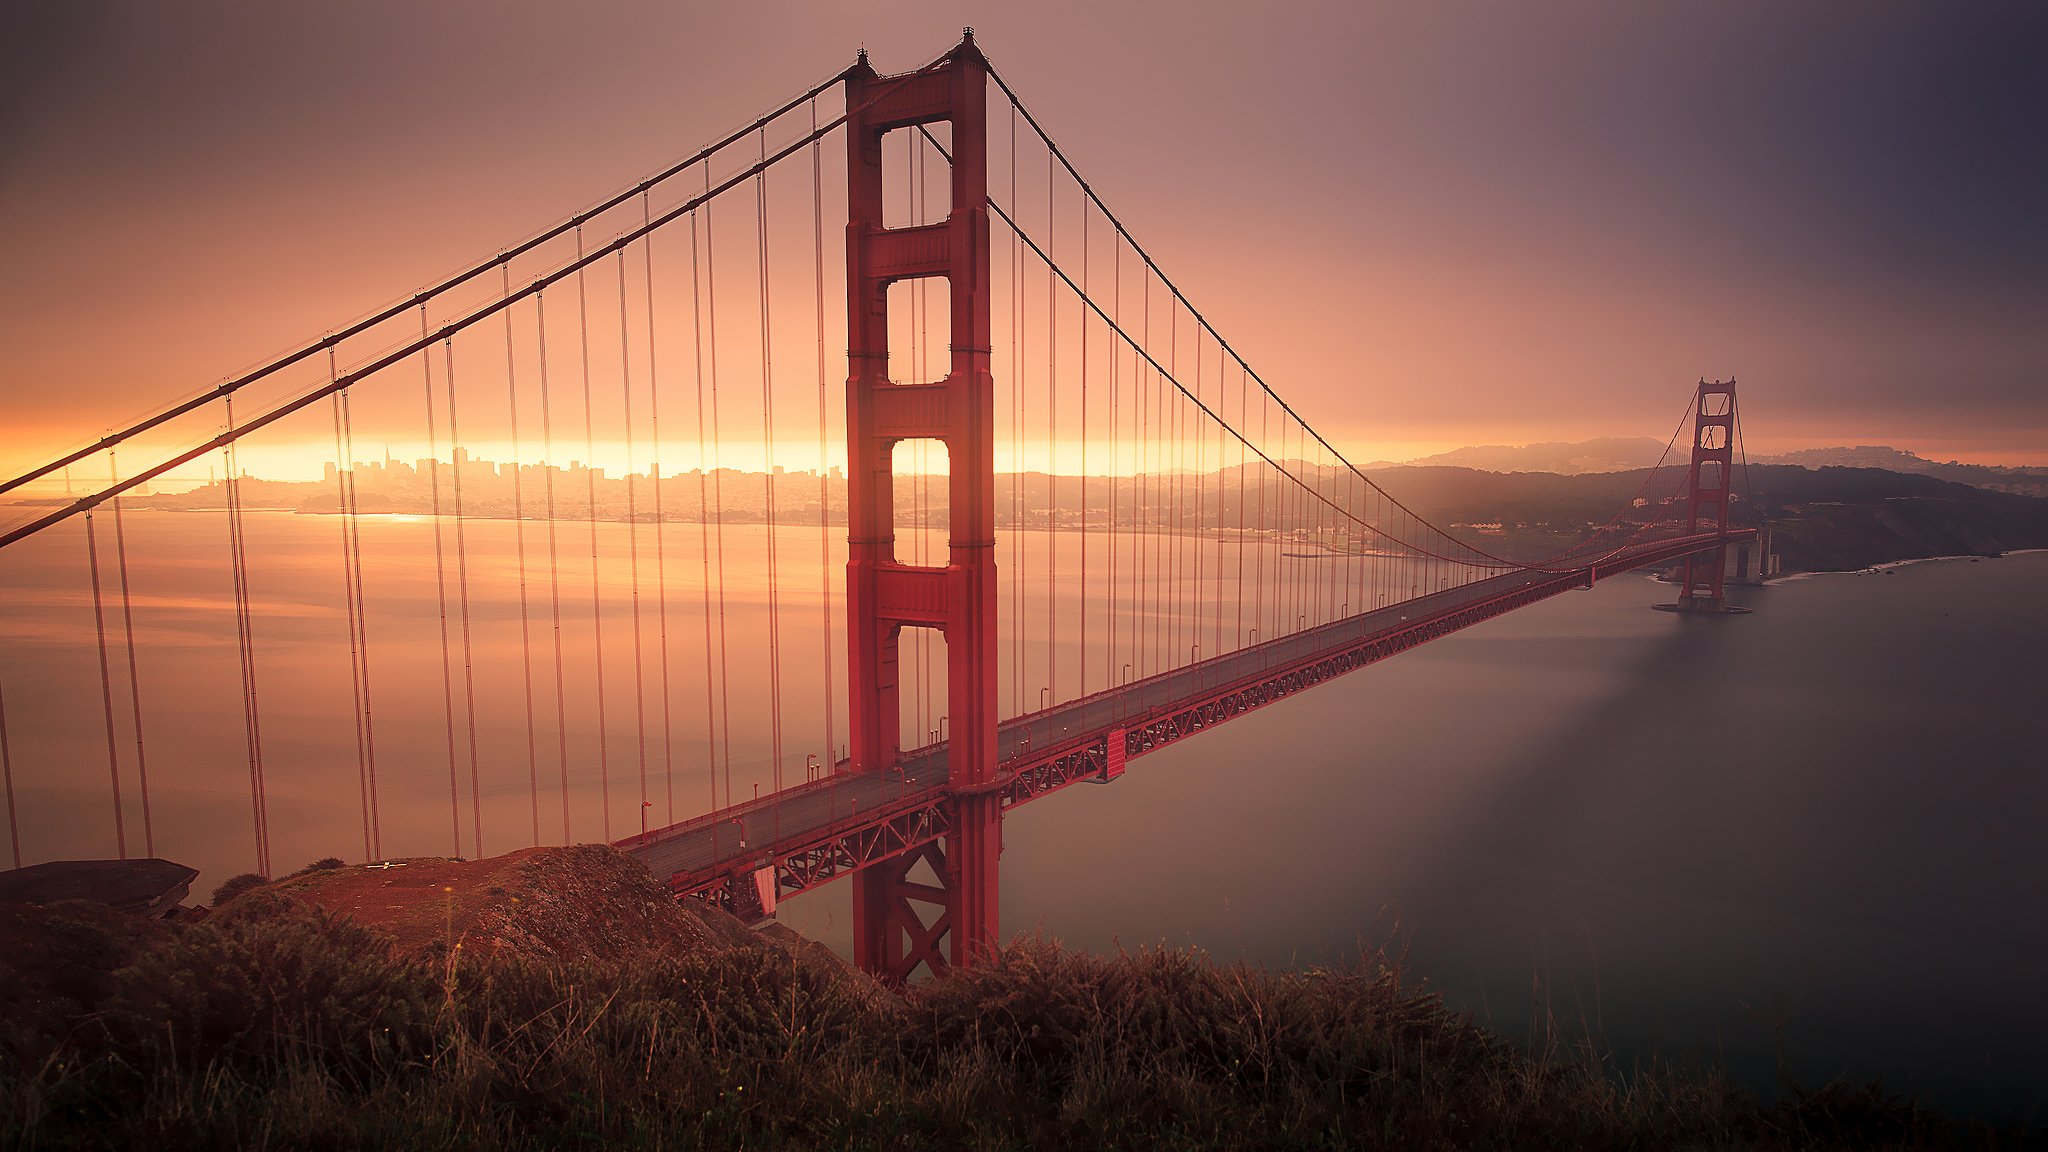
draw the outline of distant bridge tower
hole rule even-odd
[[[943,841],[878,862],[856,873],[853,904],[855,957],[862,969],[899,983],[922,963],[935,973],[977,957],[996,944],[1000,798],[990,789],[997,753],[997,602],[994,502],[994,392],[991,351],[986,102],[987,64],[970,31],[941,64],[913,73],[879,77],[863,58],[847,76],[849,221],[847,235],[850,373],[848,377],[850,772],[875,773],[894,768],[901,756],[898,643],[903,627],[938,628],[947,651],[949,800]],[[949,561],[943,568],[907,565],[895,556],[892,452],[899,440],[940,440],[949,452]],[[937,122],[951,124],[951,215],[939,224],[884,228],[882,142],[886,132]],[[898,280],[942,277],[950,290],[950,373],[939,382],[898,384],[889,377],[888,288]],[[938,885],[911,878],[920,860],[931,864]]]
[[[1729,501],[1732,472],[1732,447],[1736,418],[1735,379],[1725,381],[1699,381],[1688,487],[1687,535],[1708,531],[1727,532],[1729,525]],[[1728,611],[1724,598],[1726,551],[1726,547],[1686,556],[1677,610],[1683,611]]]

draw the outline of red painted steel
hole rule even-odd
[[[921,885],[915,901],[905,895],[906,856],[860,870],[854,896],[855,960],[885,980],[905,980],[915,968],[967,963],[996,943],[999,803],[984,788],[995,772],[997,735],[994,396],[990,359],[990,227],[987,206],[986,62],[969,32],[939,67],[884,78],[861,60],[846,76],[849,212],[848,232],[849,675],[851,739],[845,772],[884,773],[900,761],[898,640],[904,627],[937,627],[947,639],[950,729],[944,851],[925,845],[916,852],[936,869],[938,886]],[[906,565],[895,554],[892,450],[899,441],[918,437],[943,441],[949,456],[950,553],[944,569]],[[884,228],[882,141],[887,132],[940,121],[952,127],[951,212],[943,224]],[[888,287],[897,280],[943,277],[949,291],[952,344],[949,375],[935,384],[898,385],[889,375]],[[911,905],[935,904],[942,910],[927,921]]]
[[[1700,382],[1695,406],[1695,424],[1688,485],[1687,534],[1708,530],[1726,533],[1728,526],[1735,414],[1735,380]],[[1725,547],[1704,553],[1696,553],[1686,556],[1678,608],[1718,611],[1724,607]]]
[[[1299,636],[1269,641],[1250,650],[1252,672],[1203,678],[1200,669],[1243,663],[1246,653],[1228,655],[1061,705],[1053,714],[1107,709],[1115,718],[1096,725],[1083,724],[1005,762],[986,787],[1001,812],[1080,782],[1114,778],[1111,767],[1450,633],[1632,569],[1666,563],[1754,536],[1752,529],[1652,541],[1571,571],[1510,573],[1482,583],[1490,587],[1455,589],[1372,614],[1389,617],[1385,626],[1362,628],[1355,618],[1337,621]],[[832,809],[843,815],[785,835],[753,852],[730,852],[681,872],[660,866],[659,846],[679,836],[725,826],[754,811],[766,812],[769,799],[710,814],[656,834],[652,845],[631,840],[617,845],[666,875],[677,896],[701,899],[744,916],[757,915],[755,875],[770,867],[783,899],[855,871],[893,911],[901,924],[914,920],[887,965],[869,969],[885,976],[901,968],[915,941],[931,931],[900,890],[905,868],[889,861],[953,834],[958,791],[935,776],[926,784],[912,772],[875,801]],[[1118,703],[1142,696],[1153,683],[1190,675],[1204,687],[1146,709]],[[826,792],[831,782],[817,781],[783,793],[785,801]],[[1048,714],[1012,719],[1005,728],[1025,729]]]

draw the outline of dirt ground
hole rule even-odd
[[[722,911],[678,903],[640,864],[607,846],[583,845],[563,848],[529,848],[478,861],[420,857],[374,865],[350,865],[301,873],[267,885],[267,890],[311,903],[391,934],[402,951],[507,950],[537,959],[569,959],[587,955],[708,946],[758,946],[768,941],[782,947],[826,950],[787,931],[753,932]]]

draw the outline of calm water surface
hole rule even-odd
[[[1640,576],[1619,578],[1457,634],[1139,760],[1116,785],[1074,788],[1021,810],[1005,823],[1003,927],[1098,950],[1166,942],[1278,966],[1334,962],[1385,941],[1455,1003],[1514,1033],[1545,1017],[1592,1033],[1624,1068],[1655,1060],[1721,1061],[1745,1084],[1882,1076],[1890,1085],[1981,1116],[2048,1118],[2048,917],[2043,916],[2048,729],[2048,554],[1806,578],[1735,594],[1754,614],[1709,621],[1649,611],[1671,591]],[[625,526],[599,525],[605,656],[592,643],[588,527],[560,527],[566,782],[558,735],[544,526],[525,526],[537,738],[527,752],[514,527],[501,521],[468,524],[480,787],[472,800],[458,654],[455,811],[451,807],[431,520],[364,519],[384,855],[472,853],[481,808],[484,852],[563,839],[563,791],[573,840],[630,835],[639,825],[643,754],[651,819],[683,818],[777,780],[766,712],[764,530],[728,529],[728,700],[706,700],[703,573],[697,525],[668,526],[670,689],[664,721],[655,631],[644,640],[637,708]],[[213,514],[131,513],[128,526],[158,853],[204,869],[199,892],[251,863],[250,808],[222,522]],[[364,856],[335,520],[259,513],[249,530],[273,839],[281,870],[324,854]],[[0,563],[0,662],[28,859],[113,854],[105,739],[81,536],[50,532]],[[784,780],[844,735],[843,704],[826,726],[827,672],[843,696],[843,647],[827,647],[819,601],[844,564],[812,528],[780,531]],[[836,884],[785,904],[784,921],[843,950],[851,947],[847,888]],[[1045,653],[1004,669],[1004,711],[1027,710],[1048,673]],[[117,696],[130,851],[142,845],[130,729]],[[642,620],[658,625],[651,530],[642,530]],[[1094,688],[1121,671],[1101,650],[1104,615],[1086,666]],[[1070,697],[1083,659],[1073,645],[1052,654]],[[1045,537],[1024,535],[1025,569],[1043,571]],[[1281,580],[1290,563],[1266,548],[1248,561]],[[606,719],[596,720],[595,670],[607,680]],[[1077,613],[1080,593],[1063,588],[1051,611]],[[941,698],[905,728],[939,724]],[[1089,603],[1105,605],[1099,558]],[[116,692],[126,692],[114,618]]]
[[[1074,788],[1023,809],[1005,823],[1003,926],[1096,950],[1166,941],[1278,966],[1333,962],[1379,941],[1405,948],[1409,970],[1498,1027],[1518,1033],[1548,1015],[1604,1041],[1622,1067],[1710,1058],[1751,1088],[1771,1089],[1779,1069],[1809,1086],[1840,1076],[1872,1078],[1967,1113],[2044,1120],[2048,1106],[2048,917],[2041,911],[2048,874],[2048,672],[2048,554],[1803,578],[1734,594],[1752,615],[1698,620],[1649,610],[1672,591],[1643,577],[1623,577],[1459,633],[1140,760],[1113,786]],[[786,919],[848,947],[846,896],[826,888]]]

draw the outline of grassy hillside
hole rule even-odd
[[[2016,1147],[2026,1135],[1970,1131],[1868,1087],[1839,1085],[1767,1108],[1704,1072],[1612,1073],[1594,1053],[1547,1037],[1532,1050],[1491,1036],[1375,955],[1343,969],[1272,973],[1172,950],[1092,957],[1039,941],[1016,941],[988,966],[895,995],[818,949],[684,909],[639,916],[661,889],[607,848],[540,851],[474,893],[423,883],[419,900],[374,900],[407,924],[442,906],[447,932],[434,939],[390,933],[322,906],[330,877],[253,887],[198,923],[139,922],[84,905],[0,908],[0,1142],[11,1148],[876,1148],[1651,1148]],[[527,911],[550,876],[568,885],[549,910]],[[383,880],[337,867],[331,883],[360,891]]]

